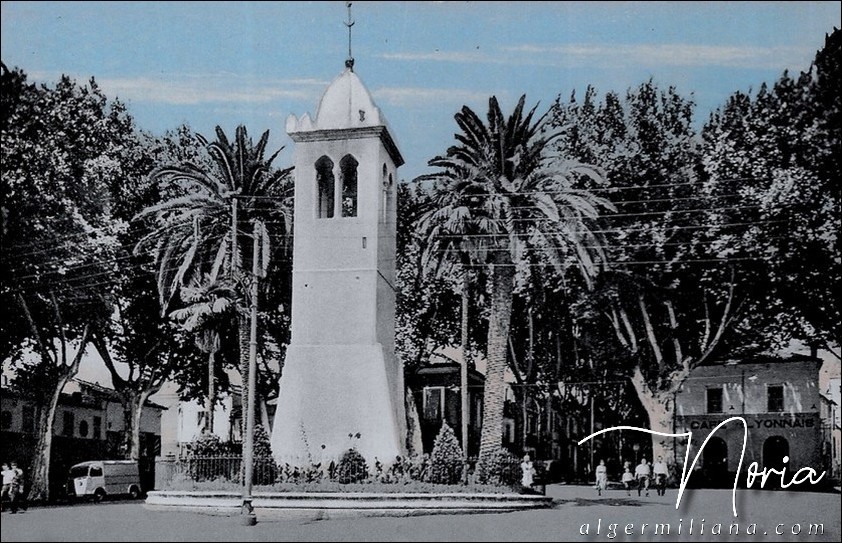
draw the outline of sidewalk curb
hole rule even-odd
[[[258,492],[253,495],[253,507],[264,509],[305,510],[327,510],[417,512],[455,512],[510,511],[553,507],[553,497],[511,494],[453,493],[447,494],[417,493],[327,493]],[[144,506],[149,509],[162,510],[176,509],[209,512],[213,514],[237,514],[242,503],[242,495],[237,492],[207,491],[152,491],[148,495]]]

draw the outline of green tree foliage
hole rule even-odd
[[[269,138],[267,130],[255,144],[241,125],[236,131],[234,142],[230,141],[221,128],[217,127],[215,141],[209,142],[200,137],[212,161],[211,165],[187,161],[161,166],[152,173],[157,182],[174,184],[180,191],[170,198],[143,211],[140,217],[154,217],[154,229],[138,243],[136,251],[154,250],[158,270],[156,274],[161,305],[165,312],[172,298],[192,277],[207,273],[211,276],[225,275],[236,281],[239,301],[250,303],[248,292],[252,257],[251,222],[256,220],[265,226],[260,244],[263,262],[289,261],[289,237],[291,230],[291,207],[287,204],[291,194],[291,168],[275,170],[272,165],[280,150],[267,158],[264,153]],[[269,267],[268,281],[264,281],[261,296],[271,293],[269,315],[287,312],[290,304],[278,301],[289,299],[290,291],[282,285],[290,285],[288,276],[289,266],[274,264]],[[237,324],[238,336],[239,368],[242,376],[247,375],[248,359],[249,326],[247,318],[239,318]],[[276,387],[277,377],[261,371],[263,379],[259,391],[264,395]],[[236,198],[238,235],[231,236],[232,202]]]
[[[520,466],[521,461],[516,457],[507,451],[501,451],[489,459],[480,461],[477,465],[477,481],[481,484],[487,484],[499,486],[506,486],[513,487],[519,485],[522,477],[522,470]]]
[[[575,344],[586,349],[576,356],[592,375],[603,374],[604,378],[630,376],[653,430],[668,432],[672,429],[672,397],[694,367],[708,360],[725,341],[725,333],[739,313],[740,302],[747,298],[756,263],[738,262],[716,253],[715,248],[726,241],[709,233],[713,227],[730,232],[744,227],[740,221],[711,222],[709,213],[729,203],[706,196],[698,171],[700,155],[692,122],[693,102],[679,95],[673,87],[662,91],[651,80],[627,92],[624,97],[609,92],[600,102],[593,88],[588,88],[581,103],[573,97],[566,103],[555,103],[553,124],[572,127],[556,143],[560,152],[597,163],[606,173],[607,186],[600,188],[618,211],[600,219],[605,239],[606,267],[591,289],[579,289],[573,300],[576,309]],[[672,440],[653,438],[655,454],[672,460]]]
[[[109,275],[108,288],[113,292],[115,305],[109,319],[102,321],[92,334],[92,342],[110,373],[113,386],[120,396],[123,407],[126,431],[123,446],[126,458],[138,459],[140,454],[140,424],[146,400],[160,390],[166,380],[172,379],[183,384],[196,382],[195,376],[203,365],[200,355],[185,334],[178,331],[160,311],[154,275],[149,272],[154,263],[150,253],[133,254],[132,248],[145,233],[140,223],[130,221],[141,210],[162,200],[170,189],[150,182],[149,175],[158,161],[166,157],[195,158],[202,148],[185,125],[159,138],[137,132],[121,154],[125,176],[108,187],[112,204],[110,212],[112,219],[129,224],[119,235],[114,260],[120,264]]]
[[[424,364],[435,347],[454,343],[454,339],[458,337],[458,301],[454,294],[453,278],[442,274],[426,273],[423,262],[426,239],[417,232],[418,220],[432,208],[432,199],[429,193],[423,189],[419,181],[412,184],[398,183],[397,237],[396,350],[402,361],[407,372],[411,372]]]
[[[459,482],[461,477],[464,463],[463,452],[456,437],[454,432],[446,422],[444,422],[439,433],[436,438],[430,459],[429,481],[438,484],[455,484]]]
[[[737,220],[756,222],[756,228],[733,234],[730,242],[717,247],[720,254],[762,259],[765,265],[758,276],[750,312],[754,317],[750,325],[765,329],[767,336],[785,345],[791,336],[817,346],[839,345],[840,299],[839,219],[840,199],[839,167],[840,145],[840,47],[842,32],[835,30],[808,70],[795,77],[785,72],[771,87],[763,83],[755,94],[736,93],[710,118],[703,131],[705,190],[711,197],[734,192],[739,209],[718,209],[713,218],[722,222]],[[729,180],[741,179],[737,186]]]
[[[15,375],[14,386],[39,405],[39,438],[31,470],[30,498],[49,499],[49,468],[55,411],[63,385],[75,375],[94,328],[112,313],[113,293],[107,287],[108,277],[119,264],[116,258],[120,234],[126,225],[110,216],[113,205],[108,188],[126,176],[123,151],[131,142],[133,124],[121,103],[109,103],[92,78],[86,86],[64,76],[53,86],[30,84],[24,72],[1,65],[0,74],[2,85],[2,228],[0,232],[2,286],[0,290],[4,308],[0,326],[3,360],[11,359]]]
[[[216,381],[217,367],[217,355],[221,349],[222,336],[234,317],[237,306],[237,293],[234,282],[229,279],[206,276],[202,282],[196,276],[190,285],[181,287],[180,294],[184,307],[171,312],[170,317],[181,324],[183,330],[193,335],[197,347],[207,355],[208,387],[206,406],[206,428],[208,432],[213,432],[217,385]]]
[[[272,453],[269,435],[265,428],[260,424],[256,424],[254,428],[254,439],[253,452],[255,458],[268,458],[272,457]]]

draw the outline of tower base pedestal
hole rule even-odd
[[[305,467],[321,463],[323,469],[332,461],[338,461],[348,448],[356,448],[365,458],[370,468],[377,457],[384,465],[392,463],[404,450],[396,406],[403,407],[403,394],[396,394],[397,368],[389,365],[381,344],[359,345],[292,345],[288,347],[280,384],[280,389],[271,441],[274,458],[282,465]]]

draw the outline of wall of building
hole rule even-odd
[[[180,402],[177,409],[178,419],[177,441],[181,444],[192,442],[202,434],[204,428],[205,412],[205,403],[195,400],[188,402]],[[213,433],[223,441],[229,441],[231,434],[231,413],[233,401],[231,396],[227,395],[221,397],[214,410],[214,418]]]
[[[54,420],[51,461],[51,491],[54,496],[61,497],[68,469],[76,463],[98,459],[114,459],[123,458],[125,453],[123,449],[125,427],[122,406],[109,392],[95,389],[94,393],[66,393],[62,395]],[[39,435],[38,410],[34,403],[4,389],[0,399],[0,407],[4,421],[0,438],[2,445],[0,453],[4,460],[16,460],[27,469],[33,457]],[[151,489],[154,476],[154,464],[150,460],[157,453],[160,428],[161,408],[148,406],[144,410],[141,421],[141,480],[144,490]],[[78,384],[74,382],[70,389],[78,388]]]
[[[792,413],[818,412],[819,398],[818,372],[821,361],[800,361],[757,364],[743,364],[704,366],[695,369],[678,394],[676,403],[678,416],[707,415],[707,388],[723,388],[723,409],[726,414],[738,415],[742,413],[758,414],[767,412],[767,391],[769,386],[783,386],[785,412]]]
[[[709,366],[697,368],[676,395],[676,432],[692,431],[693,435],[690,462],[703,442],[719,423],[731,417],[741,417],[746,421],[747,433],[740,421],[733,421],[716,432],[715,437],[724,440],[727,452],[716,450],[716,443],[709,444],[701,454],[701,468],[711,468],[723,460],[722,469],[727,469],[728,476],[721,474],[723,479],[733,481],[733,474],[737,473],[745,441],[745,457],[740,474],[744,475],[749,465],[755,461],[760,466],[776,467],[783,450],[790,459],[786,469],[793,473],[804,466],[819,469],[821,462],[821,425],[818,380],[819,360],[801,360]],[[768,391],[771,386],[783,386],[783,411],[769,411]],[[708,390],[722,388],[722,413],[708,413]],[[676,452],[679,465],[683,462],[686,449],[678,438]],[[725,458],[714,458],[722,454]]]

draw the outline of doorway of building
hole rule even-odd
[[[785,456],[789,456],[789,444],[787,440],[780,436],[773,436],[766,439],[763,445],[763,468],[773,468],[777,470],[783,470],[785,464],[783,460]],[[780,484],[780,479],[775,477],[770,477],[764,488],[777,488]]]
[[[728,447],[726,442],[722,438],[712,436],[704,448],[702,461],[707,485],[716,488],[723,488],[729,486],[728,467]],[[730,477],[731,484],[733,484],[733,477]]]
[[[779,470],[783,469],[784,465],[783,458],[789,455],[789,444],[787,440],[780,436],[772,436],[765,441],[763,447],[763,466],[766,468],[774,468]]]

